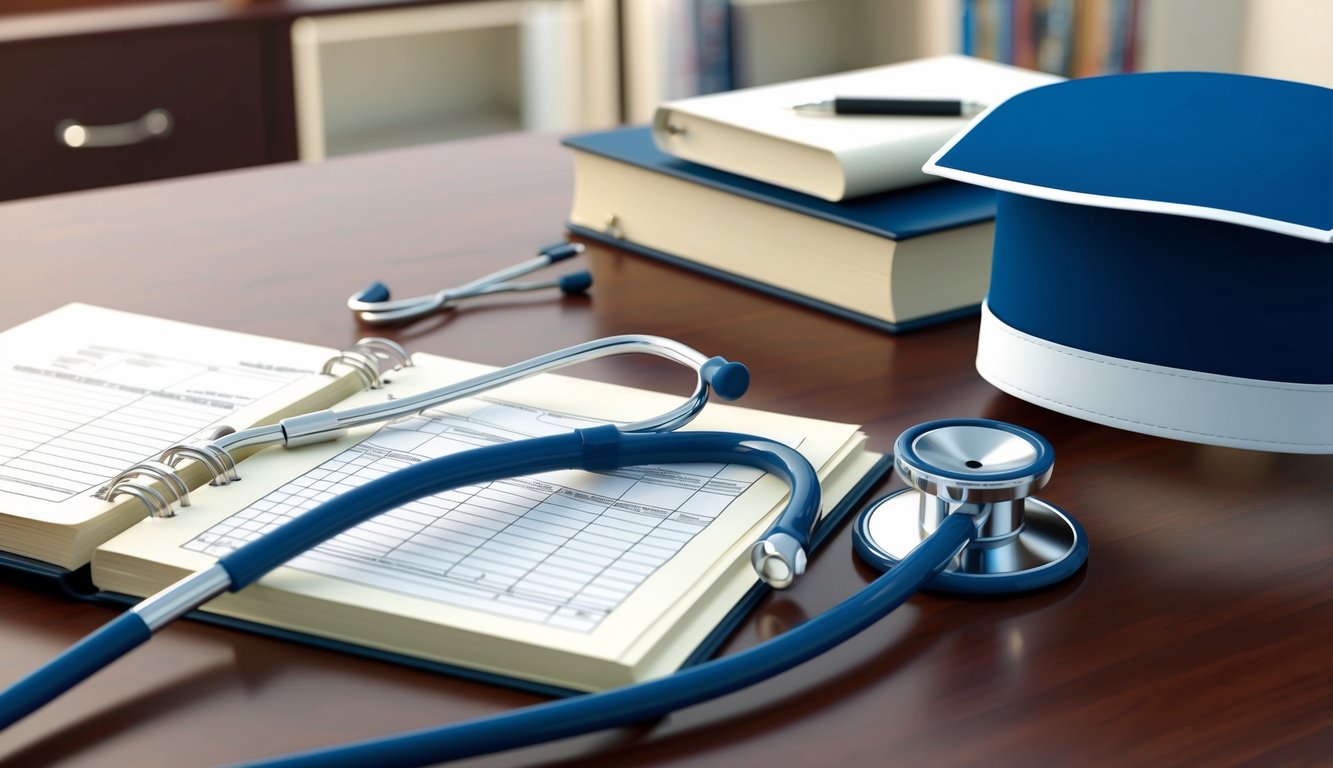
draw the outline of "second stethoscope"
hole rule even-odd
[[[488,753],[647,720],[747,687],[823,653],[874,623],[921,588],[988,594],[1020,592],[1057,583],[1079,570],[1087,555],[1087,540],[1078,524],[1054,506],[1027,497],[1049,481],[1053,464],[1052,446],[1030,430],[981,418],[931,422],[906,431],[895,444],[895,469],[910,487],[871,505],[856,523],[856,550],[886,573],[827,613],[752,649],[683,669],[667,677],[599,693],[581,695],[494,716],[256,763],[285,766],[414,766]],[[191,458],[228,454],[240,447],[273,444],[294,445],[333,437],[354,425],[401,416],[571,362],[626,352],[647,352],[687,365],[697,372],[696,390],[685,403],[658,417],[623,426],[609,425],[480,448],[418,463],[337,496],[133,607],[0,695],[0,729],[18,720],[148,639],[154,631],[225,591],[238,591],[282,563],[358,523],[419,498],[462,486],[557,469],[605,470],[640,464],[707,462],[748,464],[780,476],[791,488],[785,509],[751,550],[751,562],[760,579],[777,588],[787,587],[805,570],[807,549],[820,506],[818,476],[800,452],[764,437],[719,432],[672,432],[698,414],[711,390],[728,399],[743,395],[749,380],[745,367],[656,336],[621,336],[580,345],[419,396],[365,409],[325,411],[226,436]]]
[[[519,283],[510,282],[515,278],[546,267],[582,253],[585,248],[581,244],[558,242],[541,248],[537,256],[504,269],[491,273],[459,286],[443,289],[435,293],[406,299],[392,300],[389,287],[378,281],[347,298],[347,306],[362,322],[372,325],[387,325],[403,323],[430,315],[448,308],[467,298],[511,292],[526,292],[557,287],[563,294],[578,294],[587,291],[592,284],[591,274],[586,271],[573,272],[551,280]]]

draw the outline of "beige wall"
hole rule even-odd
[[[1333,3],[1328,0],[1249,0],[1244,40],[1241,52],[1241,70],[1247,73],[1307,82],[1333,88]]]
[[[1152,0],[1142,5],[1141,34],[1143,45],[1142,70],[1188,70],[1239,72],[1313,83],[1333,88],[1333,0]]]

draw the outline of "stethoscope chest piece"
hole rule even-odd
[[[973,515],[978,527],[977,536],[927,585],[930,590],[963,594],[1006,594],[1049,586],[1074,574],[1087,559],[1087,537],[1077,522],[1059,508],[1030,495],[1050,481],[1054,458],[1052,446],[1040,435],[1017,426],[987,419],[952,419],[925,423],[904,432],[895,443],[895,470],[910,487],[873,502],[856,521],[855,542],[858,553],[877,568],[890,569],[951,514]]]

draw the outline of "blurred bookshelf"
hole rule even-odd
[[[729,0],[622,0],[623,119],[630,123],[648,121],[654,107],[664,99],[814,76],[944,53],[960,52],[1071,77],[1138,71],[1193,70],[1249,73],[1333,86],[1333,46],[1327,43],[1327,31],[1333,28],[1333,2],[1323,0]],[[729,41],[729,49],[720,54],[712,48],[718,40]]]
[[[955,0],[622,0],[624,98],[623,121],[638,124],[650,119],[653,109],[663,100],[723,90],[774,83],[956,51],[960,8]]]
[[[1140,66],[1140,16],[1143,4],[1140,0],[962,0],[960,49],[962,53],[1031,69],[1036,69],[1070,78],[1133,71]]]
[[[301,157],[308,159],[386,147],[511,130],[567,132],[649,121],[656,106],[669,99],[809,77],[957,51],[1074,78],[1120,72],[1178,69],[1247,72],[1319,82],[1333,81],[1333,51],[1314,30],[1331,28],[1333,5],[1325,0],[470,0],[424,7],[310,18],[294,23],[292,33]]]
[[[1327,44],[1327,31],[1333,28],[1333,4],[1323,0],[960,0],[960,51],[969,54],[1071,77],[1139,71],[1191,70],[1245,73],[1293,80],[1333,87],[1333,45]]]

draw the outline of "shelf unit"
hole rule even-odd
[[[614,4],[601,0],[495,0],[300,18],[292,23],[291,36],[299,158],[307,161],[377,149],[517,130],[560,132],[616,123],[618,80],[605,61],[615,29],[606,12]]]

